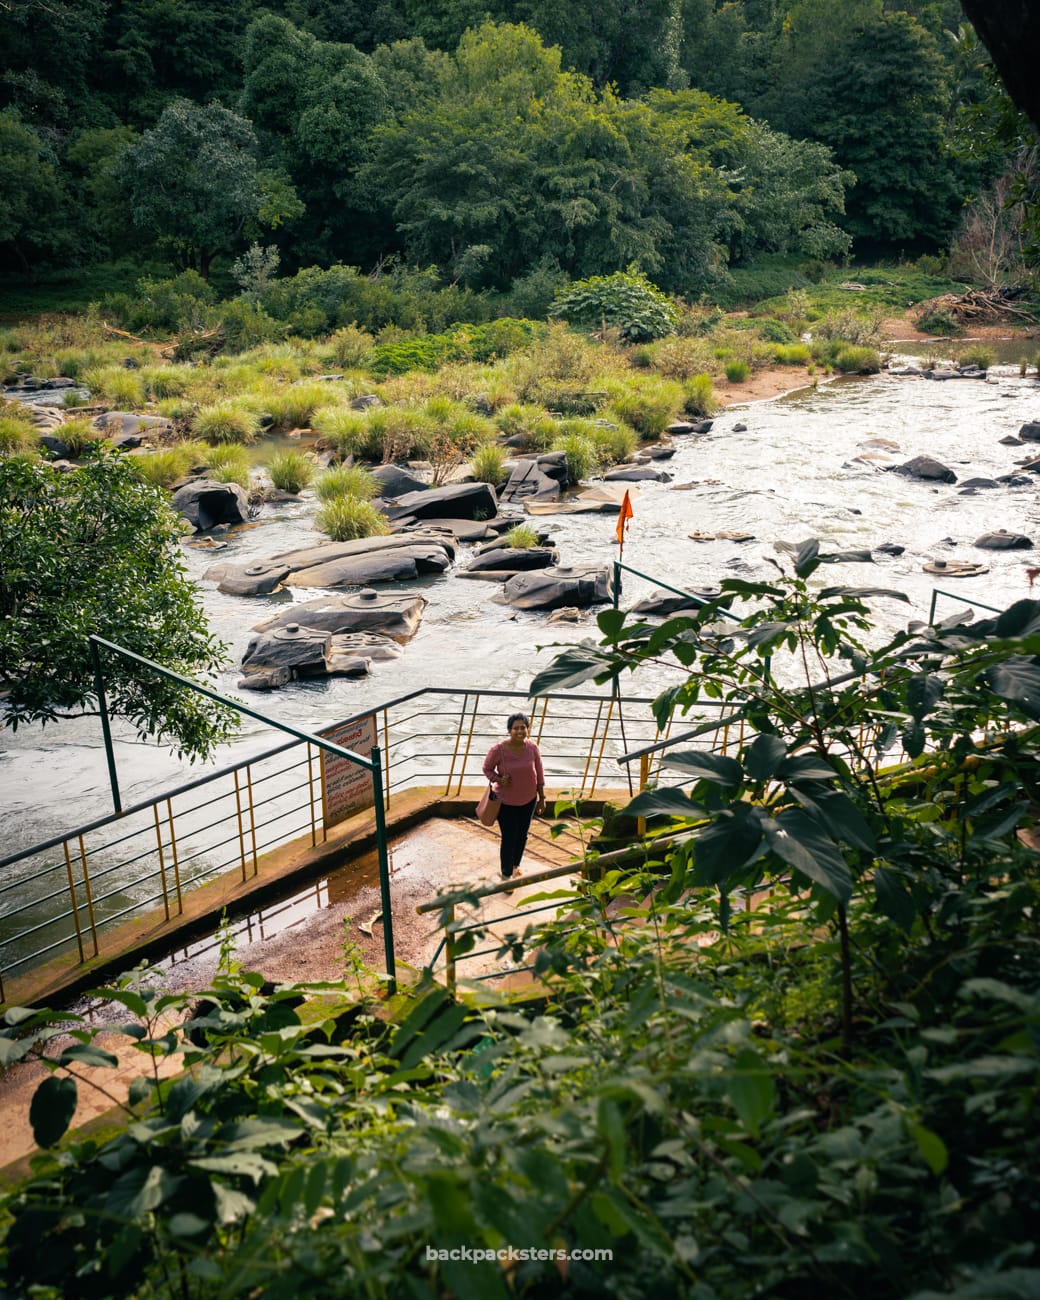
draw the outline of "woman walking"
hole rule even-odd
[[[529,737],[530,719],[522,713],[514,713],[507,721],[508,739],[491,747],[484,762],[483,771],[489,782],[497,785],[496,793],[500,804],[499,823],[501,833],[500,856],[501,875],[504,879],[518,873],[532,818],[536,810],[540,816],[545,811],[544,774],[539,748]]]

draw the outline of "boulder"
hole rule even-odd
[[[427,601],[422,597],[407,593],[385,594],[365,590],[344,595],[331,595],[293,605],[255,625],[254,631],[267,631],[293,624],[335,634],[354,632],[375,632],[402,642],[411,638],[418,629]]]
[[[939,481],[949,483],[954,483],[958,480],[956,474],[946,466],[937,460],[929,456],[917,456],[901,465],[893,467],[891,471],[906,476],[931,481]]]
[[[543,471],[536,460],[521,460],[513,463],[508,480],[499,493],[500,503],[516,504],[530,500],[551,501],[559,499],[561,488],[560,481]]]
[[[881,554],[890,555],[894,557],[903,554],[906,548],[900,544],[886,542],[879,545],[873,549]]]
[[[326,655],[332,643],[331,633],[312,627],[303,626],[292,620],[251,637],[242,661],[242,668],[246,678],[258,674],[263,675],[266,685],[259,688],[266,689],[294,678],[322,676],[326,674]]]
[[[196,532],[203,532],[221,524],[239,524],[247,521],[249,517],[248,498],[243,488],[234,483],[220,483],[202,478],[187,484],[173,493],[172,502],[175,510],[186,518]]]
[[[242,567],[230,564],[212,567],[204,576],[208,578],[218,569],[222,572],[217,589],[225,594],[248,596],[270,594],[283,584],[289,573],[289,566],[283,563],[259,561]]]
[[[1030,538],[1022,534],[1014,533],[1002,529],[984,534],[975,540],[974,544],[977,548],[998,550],[1011,549],[1033,549],[1033,543]]]
[[[698,610],[720,593],[718,589],[705,588],[701,589],[691,589],[689,595],[685,596],[659,589],[652,592],[631,607],[631,613],[660,617],[666,617],[680,612]]]
[[[713,425],[713,420],[708,419],[697,421],[675,421],[667,427],[666,432],[671,435],[681,435],[704,434],[710,431]]]
[[[174,423],[168,418],[118,411],[99,414],[93,421],[93,427],[106,437],[113,438],[123,435],[147,433],[168,433],[174,430]]]
[[[366,632],[334,634],[326,657],[327,671],[331,675],[359,676],[368,674],[372,662],[393,660],[402,656],[403,650],[400,644],[387,636]]]
[[[387,513],[390,519],[400,519],[408,516],[418,519],[443,518],[455,518],[473,520],[485,520],[494,516],[498,510],[498,500],[493,488],[483,483],[460,483],[432,487],[426,490],[407,493],[398,498],[396,505]]]
[[[485,572],[503,570],[514,572],[548,568],[558,563],[559,554],[554,548],[544,547],[512,548],[507,547],[498,547],[486,550],[475,556],[467,567],[468,572]]]
[[[960,493],[972,492],[979,489],[990,489],[997,488],[1001,485],[994,478],[975,477],[961,481]]]
[[[1040,441],[1040,421],[1028,421],[1021,426],[1018,435],[1021,440],[1028,441]]]
[[[732,426],[732,432],[745,432],[748,428],[747,424],[743,422],[738,422]]]
[[[380,494],[384,497],[394,499],[409,493],[425,490],[429,486],[426,482],[402,467],[393,464],[380,466],[370,471],[380,486]]]
[[[591,565],[582,567],[550,568],[528,573],[520,573],[509,579],[492,599],[519,609],[552,609],[567,605],[581,607],[609,602],[610,598],[611,580],[610,571],[607,566]]]
[[[358,410],[366,410],[372,407],[381,406],[383,401],[375,394],[365,394],[352,399],[350,405],[351,409]]]

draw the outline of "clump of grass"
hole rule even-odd
[[[312,427],[323,436],[340,457],[359,456],[369,437],[369,426],[365,413],[341,406],[325,406],[315,411],[312,420]]]
[[[187,475],[190,470],[206,463],[206,446],[197,442],[185,441],[166,448],[140,454],[134,457],[133,463],[142,477],[158,486],[167,487]]]
[[[993,350],[983,345],[972,345],[962,350],[958,357],[958,364],[963,367],[977,366],[981,370],[986,371],[996,363],[996,355]]]
[[[648,377],[628,386],[612,398],[611,411],[623,423],[628,425],[644,438],[658,437],[667,428],[683,405],[685,395],[682,386],[678,382]]]
[[[746,381],[751,373],[751,367],[749,362],[742,358],[734,358],[725,362],[724,371],[727,380],[731,383],[740,383]]]
[[[213,481],[225,483],[235,483],[244,488],[249,487],[251,463],[249,454],[242,445],[224,444],[208,448],[206,452],[207,474]]]
[[[274,430],[282,430],[309,427],[316,411],[326,407],[330,404],[330,389],[328,384],[317,380],[300,381],[277,390],[268,397],[265,404],[272,418]]]
[[[35,428],[30,421],[4,411],[0,416],[0,454],[4,456],[26,451],[33,446],[36,440]]]
[[[718,408],[718,400],[715,393],[712,375],[705,373],[701,373],[692,377],[685,386],[684,412],[689,415],[702,418],[712,416]]]
[[[486,443],[477,449],[472,458],[472,471],[474,480],[498,486],[506,480],[505,457],[502,448],[493,443]]]
[[[681,382],[688,381],[708,368],[711,356],[711,347],[705,339],[689,337],[670,337],[647,346],[649,365],[664,377]]]
[[[846,345],[839,348],[835,355],[833,362],[834,368],[843,373],[878,373],[881,368],[881,358],[876,350],[864,346]]]
[[[144,367],[139,374],[143,384],[150,397],[156,400],[181,397],[191,391],[196,373],[195,368],[187,365],[172,365],[166,366]]]
[[[557,437],[552,447],[553,450],[562,450],[565,454],[568,480],[571,485],[576,485],[592,474],[598,465],[598,457],[594,441],[585,434],[574,430]]]
[[[143,406],[146,399],[144,384],[140,372],[117,366],[105,366],[86,370],[82,375],[82,381],[92,395],[116,406],[134,409]]]
[[[334,541],[345,541],[372,536],[387,535],[390,531],[388,520],[371,502],[349,494],[337,496],[327,502],[316,512],[315,523],[317,528],[328,535]]]
[[[196,412],[192,421],[192,432],[198,437],[211,444],[231,443],[248,444],[256,440],[261,427],[259,417],[254,409],[232,399],[226,399],[201,408]]]
[[[64,422],[54,430],[54,436],[64,442],[72,458],[80,457],[89,447],[103,440],[104,435],[96,429],[89,417],[78,417]]]
[[[314,488],[315,494],[319,501],[330,502],[339,497],[350,496],[362,501],[368,501],[379,493],[379,484],[372,474],[362,466],[354,465],[340,465],[327,470],[316,479]]]
[[[614,425],[591,423],[590,434],[596,450],[600,465],[618,464],[629,460],[636,450],[639,442],[636,432],[625,424]]]
[[[314,477],[315,469],[314,462],[299,450],[290,449],[273,455],[267,467],[273,483],[277,489],[291,493],[298,493],[308,486]]]
[[[811,347],[807,344],[798,342],[787,344],[781,343],[776,345],[773,351],[773,358],[778,365],[792,365],[797,366],[808,365],[812,359]]]
[[[507,437],[519,437],[525,446],[533,445],[532,434],[537,425],[546,418],[546,411],[541,405],[510,403],[497,412],[496,421],[501,432]]]
[[[539,545],[539,537],[532,527],[526,524],[521,524],[514,527],[505,533],[502,539],[507,547],[515,549],[529,549]]]

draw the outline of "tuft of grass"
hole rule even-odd
[[[317,380],[304,380],[274,391],[268,397],[265,404],[272,418],[274,429],[282,431],[294,428],[309,428],[316,412],[330,405],[330,384]]]
[[[812,361],[812,354],[810,346],[804,342],[785,344],[778,344],[773,350],[773,358],[778,365],[792,365],[796,366],[807,365]]]
[[[731,383],[740,383],[746,381],[751,373],[751,367],[749,362],[742,358],[733,358],[725,362],[724,371],[727,380]]]
[[[552,446],[552,450],[562,450],[565,454],[568,480],[571,485],[577,485],[592,474],[598,466],[598,457],[594,440],[585,434],[572,429],[570,433],[564,433],[555,440]]]
[[[244,488],[248,488],[250,480],[251,459],[244,446],[232,444],[224,444],[207,448],[205,455],[208,477],[217,482],[228,483],[235,483]]]
[[[957,358],[959,366],[976,366],[984,372],[996,363],[996,353],[991,349],[983,345],[976,344],[965,348],[960,351]]]
[[[361,328],[355,323],[335,331],[327,340],[334,362],[343,369],[362,369],[370,363],[375,340],[371,334]]]
[[[674,419],[683,406],[685,395],[682,385],[674,381],[650,377],[646,377],[628,385],[613,398],[610,409],[617,419],[631,427],[643,438],[658,437]]]
[[[0,455],[5,456],[29,450],[36,442],[36,431],[31,422],[5,412],[0,415]]]
[[[497,486],[506,480],[505,455],[501,447],[493,443],[487,443],[477,449],[471,460],[473,477],[477,481]]]
[[[330,502],[341,496],[351,496],[359,500],[368,501],[379,493],[379,484],[370,471],[361,466],[355,465],[350,466],[340,465],[327,470],[315,480],[314,490],[318,501]]]
[[[143,406],[146,399],[145,388],[140,372],[110,365],[85,370],[80,378],[93,396],[118,407],[133,410]]]
[[[334,541],[345,541],[372,536],[387,535],[390,531],[389,524],[385,516],[369,502],[351,494],[337,496],[327,502],[316,512],[315,523],[317,528],[328,535]]]
[[[170,447],[134,456],[133,463],[138,473],[144,478],[155,485],[168,488],[175,482],[182,478],[194,467],[206,458],[198,452],[203,444],[184,442]]]
[[[834,356],[833,363],[835,369],[842,373],[878,373],[881,368],[881,357],[876,350],[865,346],[845,345],[839,348]]]
[[[315,476],[315,466],[312,460],[299,450],[291,449],[274,454],[267,467],[275,487],[280,490],[292,493],[298,493],[308,486]]]
[[[247,444],[255,442],[260,430],[260,419],[254,409],[232,399],[226,399],[204,407],[197,411],[192,420],[192,433],[210,444],[232,443]]]
[[[82,455],[90,447],[103,440],[104,435],[97,430],[88,417],[78,417],[64,422],[54,430],[54,436],[61,439],[67,447],[71,457],[76,458]]]
[[[539,545],[539,537],[533,528],[527,524],[521,524],[514,527],[504,534],[503,539],[506,546],[515,549],[529,549]]]

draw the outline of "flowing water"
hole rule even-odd
[[[951,467],[960,479],[1006,475],[1040,447],[1002,445],[1000,440],[1040,415],[1040,384],[1009,367],[982,380],[931,381],[883,376],[830,383],[774,401],[725,410],[708,435],[677,438],[675,458],[661,464],[674,476],[670,484],[640,484],[624,556],[626,564],[676,586],[712,586],[725,576],[768,577],[775,542],[819,537],[825,549],[860,550],[891,541],[907,548],[898,558],[875,553],[874,563],[843,563],[818,570],[819,583],[895,588],[910,596],[911,606],[883,598],[873,604],[879,629],[893,632],[911,617],[926,618],[934,586],[1000,608],[1029,593],[1027,566],[1040,563],[1036,551],[982,551],[972,545],[979,535],[1002,527],[1040,540],[1036,486],[1002,487],[961,496],[961,486],[914,481],[857,460],[869,439],[884,438],[898,444],[896,463],[927,453]],[[246,702],[298,727],[316,729],[424,685],[523,690],[549,659],[544,646],[597,635],[593,613],[577,624],[548,624],[543,614],[513,611],[490,601],[498,586],[448,575],[430,576],[414,585],[429,601],[419,632],[396,661],[376,665],[371,677],[294,685],[268,695],[245,694]],[[107,773],[98,722],[87,719],[0,735],[0,828],[7,853],[109,812]],[[230,645],[231,655],[216,689],[236,694],[237,667],[253,626],[280,601],[313,598],[313,590],[252,599],[223,596],[202,575],[218,559],[248,562],[321,540],[312,530],[313,501],[267,506],[257,524],[230,532],[220,552],[185,546],[188,569],[200,582],[213,631]],[[142,744],[121,730],[116,749],[126,805],[194,775],[162,747]],[[560,551],[562,564],[609,563],[618,556],[613,514],[539,517]],[[279,737],[247,719],[238,738],[217,757],[217,766],[269,747]],[[989,566],[984,577],[939,580],[921,570],[929,559],[976,561]],[[754,534],[754,541],[692,541],[688,534],[740,531]],[[624,605],[649,592],[654,584],[626,578]],[[628,689],[645,696],[660,688],[663,679],[634,679]],[[953,613],[957,605],[944,599],[939,613]]]

